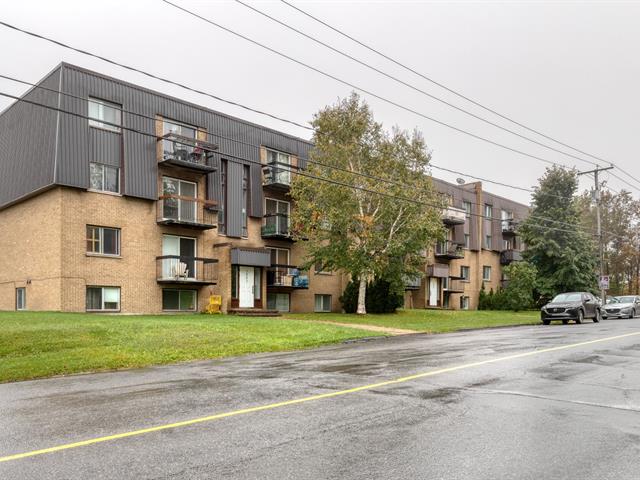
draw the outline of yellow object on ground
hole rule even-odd
[[[209,298],[209,303],[204,311],[209,314],[219,314],[221,313],[220,308],[222,304],[222,297],[219,295],[211,295]]]

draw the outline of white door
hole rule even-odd
[[[169,255],[180,256],[180,237],[165,235],[162,242],[162,255],[165,256]],[[174,276],[176,266],[180,259],[170,258],[162,260],[162,277],[166,279]]]
[[[439,296],[438,279],[434,277],[431,277],[429,283],[429,306],[437,306]]]
[[[254,267],[239,266],[239,308],[254,308],[254,292],[255,278]]]

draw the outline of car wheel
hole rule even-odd
[[[542,319],[542,323],[545,325],[549,325],[550,324],[550,320],[545,319],[543,321]]]
[[[637,314],[635,309],[633,309],[631,314],[630,315],[629,319],[630,318],[635,318]]]
[[[596,309],[596,312],[594,317],[593,320],[594,323],[599,323],[601,318],[601,313],[599,309]]]
[[[578,310],[578,315],[576,320],[576,324],[582,324],[583,318],[584,320],[584,315],[582,311],[583,310]]]
[[[569,320],[567,319],[563,319],[562,322],[563,325],[567,325],[569,322]]]

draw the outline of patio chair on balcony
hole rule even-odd
[[[173,266],[173,273],[176,280],[183,279],[187,279],[188,277],[188,265],[183,262],[179,262]]]

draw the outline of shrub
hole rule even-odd
[[[367,313],[393,313],[404,304],[404,297],[392,283],[384,279],[376,278],[373,282],[368,283],[365,302]],[[357,309],[357,304],[359,285],[358,279],[352,279],[347,285],[340,299],[345,313],[355,313]]]

